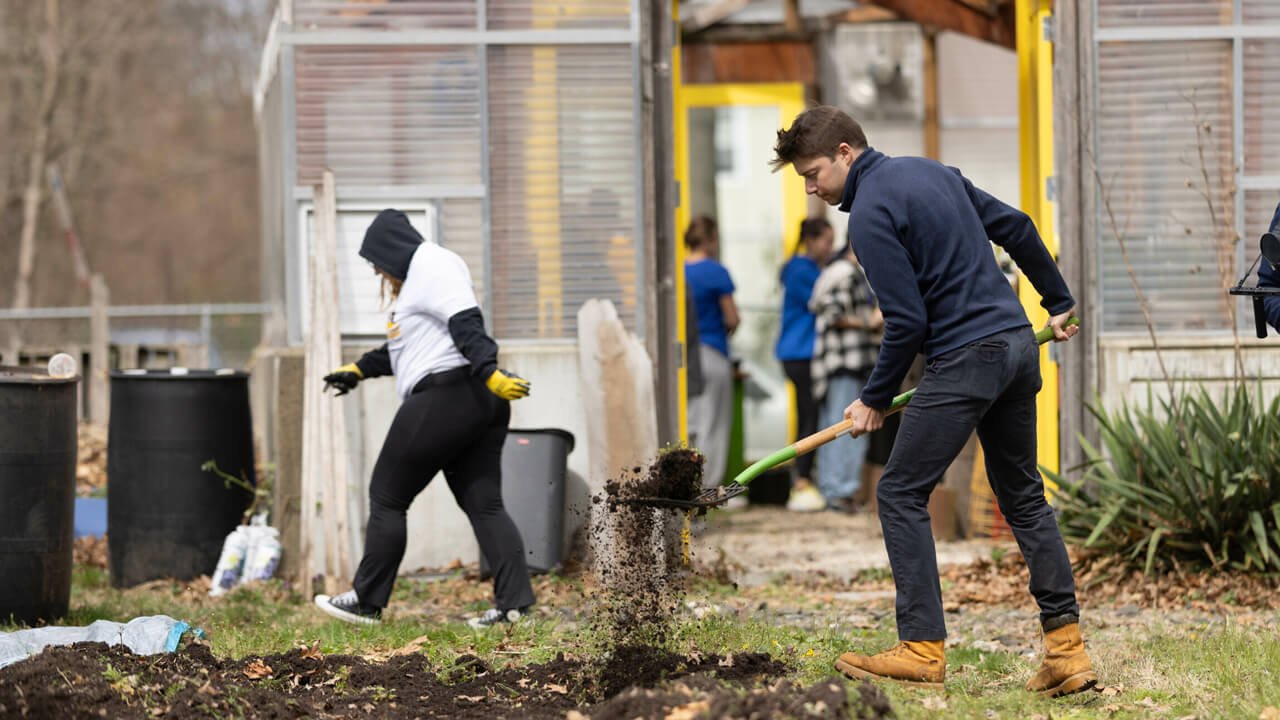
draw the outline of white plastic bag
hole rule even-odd
[[[206,636],[200,628],[192,630],[188,624],[164,615],[138,617],[125,624],[101,619],[85,627],[45,627],[0,634],[0,668],[41,652],[45,647],[67,645],[84,641],[106,643],[110,645],[123,644],[136,654],[143,655],[175,651],[183,635],[189,631],[198,639]]]
[[[249,548],[248,526],[237,526],[226,538],[211,580],[209,596],[216,597],[224,594],[238,583]]]
[[[222,595],[234,587],[256,580],[265,580],[273,576],[280,560],[282,550],[276,529],[266,525],[266,515],[256,515],[249,524],[236,527],[227,537],[212,577],[209,595],[215,597]]]
[[[278,539],[278,531],[272,527],[259,527],[251,526],[247,528],[249,536],[249,548],[240,578],[240,585],[256,580],[263,580],[270,579],[274,574],[280,560],[282,547]]]

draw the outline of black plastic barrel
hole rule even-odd
[[[510,429],[506,438],[501,459],[503,500],[505,508],[520,532],[525,547],[527,564],[531,572],[545,572],[559,565],[561,559],[566,468],[568,455],[574,447],[574,436],[565,430],[552,429]],[[488,563],[480,556],[480,572],[488,575]]]
[[[77,383],[80,377],[54,378],[36,368],[0,367],[0,578],[4,579],[0,595],[0,623],[13,621],[33,625],[42,620],[50,622],[67,614],[70,595],[73,547],[75,476],[77,457]]]
[[[247,373],[228,370],[129,370],[112,372],[108,445],[108,543],[111,580],[114,587],[128,587],[157,578],[191,579],[214,571],[224,539],[240,522],[252,493],[201,467],[211,459],[224,473],[255,483],[252,430]]]

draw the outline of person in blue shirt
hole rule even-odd
[[[845,411],[853,437],[877,430],[917,352],[925,354],[925,373],[902,417],[890,457],[877,488],[877,509],[896,587],[897,646],[872,656],[846,651],[834,663],[848,677],[886,679],[913,686],[942,689],[945,677],[945,625],[936,556],[927,505],[931,493],[976,428],[985,453],[988,479],[1030,571],[1030,589],[1039,606],[1046,656],[1026,688],[1049,697],[1082,691],[1098,683],[1078,629],[1078,607],[1070,562],[1037,466],[1036,395],[1041,387],[1038,344],[1024,310],[997,263],[991,243],[1001,245],[1040,294],[1056,341],[1068,340],[1078,329],[1069,325],[1076,303],[1030,217],[972,185],[959,171],[925,158],[887,156],[871,148],[859,123],[838,108],[818,105],[799,114],[790,128],[777,131],[774,171],[789,165],[803,178],[807,192],[848,213],[848,237],[879,303],[885,321],[879,356],[860,395]]]
[[[829,221],[821,217],[811,217],[802,221],[796,251],[781,269],[780,280],[784,290],[780,324],[780,332],[775,348],[775,355],[782,365],[785,375],[792,383],[795,394],[796,436],[801,439],[817,431],[819,410],[814,391],[810,368],[815,345],[815,314],[808,308],[813,289],[822,268],[830,258],[834,244],[834,231]],[[786,506],[790,511],[822,511],[828,503],[812,482],[813,452],[797,457],[794,467],[793,487]]]
[[[1265,257],[1259,262],[1258,271],[1258,287],[1280,287],[1280,271],[1272,267]],[[1280,333],[1280,296],[1267,296],[1264,300],[1264,307],[1268,323]],[[1269,228],[1269,232],[1280,235],[1280,204],[1278,204]]]
[[[686,292],[692,296],[697,316],[699,362],[702,373],[702,391],[690,398],[688,406],[688,425],[690,445],[698,449],[705,457],[703,484],[707,489],[722,484],[726,472],[730,430],[733,412],[733,365],[730,359],[728,337],[739,325],[739,314],[733,299],[734,284],[726,268],[718,262],[719,236],[716,221],[706,216],[698,216],[691,221],[684,236],[687,252],[685,262]]]

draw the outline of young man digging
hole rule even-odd
[[[848,677],[884,678],[915,687],[942,689],[945,675],[944,641],[946,634],[935,551],[927,508],[929,495],[976,427],[985,454],[987,474],[998,502],[1030,569],[1030,589],[1039,606],[1046,656],[1026,689],[1053,697],[1085,690],[1097,683],[1078,626],[1078,611],[1071,565],[1036,464],[1036,394],[1041,386],[1038,346],[1026,315],[996,261],[989,242],[1001,244],[1041,295],[1057,342],[1069,339],[1078,329],[1065,324],[1074,314],[1074,300],[1029,217],[974,186],[956,170],[924,158],[890,158],[869,147],[860,125],[838,108],[818,106],[799,114],[790,129],[778,131],[773,168],[791,165],[805,180],[806,191],[849,213],[848,236],[879,301],[885,324],[879,357],[859,398],[845,410],[854,437],[880,428],[894,394],[918,351],[925,353],[925,374],[902,418],[891,455],[877,487],[878,513],[896,586],[897,646],[872,656],[846,652],[834,663]]]

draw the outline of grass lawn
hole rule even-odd
[[[1275,611],[1249,612],[1235,608],[1117,613],[1110,607],[1089,608],[1086,603],[1083,628],[1103,689],[1056,700],[1036,698],[1022,689],[1035,667],[1034,613],[1023,608],[979,607],[949,614],[947,691],[921,691],[882,684],[898,717],[1051,718],[1279,718],[1280,709],[1280,619]],[[380,658],[411,644],[435,667],[449,666],[460,654],[475,654],[492,667],[550,662],[559,653],[578,658],[590,658],[606,641],[590,614],[591,601],[580,577],[539,576],[534,584],[540,600],[534,620],[483,631],[470,630],[464,619],[486,608],[490,585],[460,571],[437,581],[401,579],[384,622],[376,627],[359,627],[332,620],[312,607],[309,598],[276,582],[208,599],[201,586],[159,581],[125,591],[112,589],[104,569],[76,566],[70,614],[60,624],[82,626],[100,618],[121,621],[144,615],[166,614],[206,630],[214,655],[233,658],[282,652],[318,643],[322,652]],[[892,608],[884,578],[869,577],[837,591],[789,582],[740,588],[694,577],[667,644],[674,653],[724,654],[741,650],[767,653],[794,666],[793,680],[807,684],[836,674],[831,663],[843,650],[876,651],[895,642]]]

